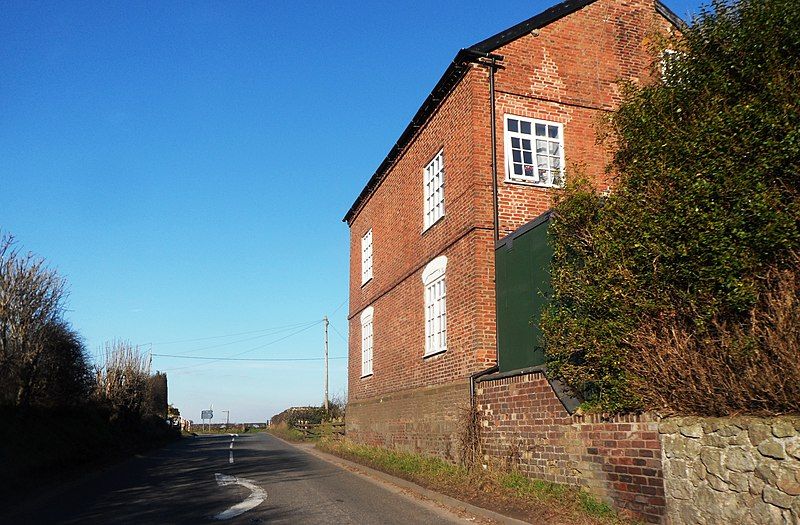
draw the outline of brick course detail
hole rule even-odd
[[[584,488],[637,518],[652,523],[659,523],[665,511],[661,448],[657,420],[649,416],[620,416],[606,420],[597,416],[572,416],[566,411],[542,373],[530,373],[512,377],[478,382],[476,390],[476,401],[480,418],[481,444],[486,465],[513,466],[530,477]]]

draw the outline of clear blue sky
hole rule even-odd
[[[267,331],[331,317],[330,355],[346,357],[347,303],[348,277],[348,231],[341,218],[460,47],[473,44],[554,4],[554,0],[498,3],[470,0],[399,4],[347,2],[11,2],[0,0],[0,229],[14,234],[22,247],[47,258],[70,283],[68,318],[85,339],[90,353],[99,355],[103,342],[120,337],[160,353],[223,356],[253,350],[241,357],[313,358],[322,356],[322,324],[278,341],[300,330]],[[213,402],[218,421],[228,409],[234,421],[264,420],[287,406],[322,402],[322,365],[321,361],[211,363],[155,357],[153,367],[168,372],[171,401],[193,420]],[[346,360],[331,361],[331,393],[346,391]],[[695,0],[669,0],[665,3],[685,19],[700,4]],[[250,334],[191,342],[178,341],[260,330]]]

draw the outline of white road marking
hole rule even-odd
[[[233,452],[233,448],[235,437],[238,437],[238,434],[229,434],[232,438],[230,443],[229,464],[233,464],[234,463]]]
[[[258,506],[266,499],[267,495],[265,491],[259,487],[251,480],[216,473],[215,477],[219,486],[225,486],[233,484],[243,486],[251,490],[251,494],[243,501],[216,515],[213,519],[220,520],[226,520],[242,514]]]

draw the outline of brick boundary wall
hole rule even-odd
[[[358,443],[433,455],[455,462],[459,461],[460,451],[459,436],[469,404],[469,383],[465,380],[441,385],[412,389],[350,402],[346,408],[346,438]]]
[[[493,379],[488,375],[476,384],[476,400],[481,426],[481,442],[485,465],[513,466],[530,477],[582,487],[632,516],[650,523],[661,523],[665,512],[665,503],[661,448],[657,418],[646,414],[619,416],[607,419],[599,416],[573,416],[568,413],[541,372],[533,372],[509,377]]]

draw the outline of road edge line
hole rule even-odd
[[[316,449],[314,444],[294,443],[285,440],[273,434],[269,435],[297,449],[307,453],[327,462],[340,466],[347,466],[349,470],[368,478],[372,477],[423,496],[428,499],[446,506],[496,521],[504,525],[531,525],[531,523],[507,516],[491,510],[483,508],[424,487],[415,483],[359,463],[354,462]]]

